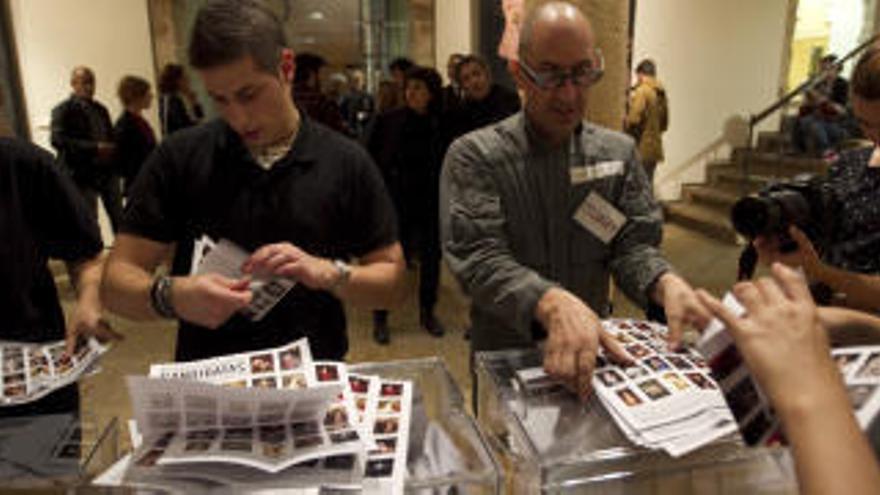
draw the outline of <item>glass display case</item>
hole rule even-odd
[[[77,487],[84,487],[93,476],[110,466],[117,458],[118,427],[115,419],[100,423],[92,418],[82,418],[72,413],[40,416],[0,418],[0,491],[13,490],[19,492],[38,491],[42,492],[48,489],[63,489],[70,491]]]
[[[410,430],[406,494],[454,495],[479,495],[499,493],[500,479],[497,463],[476,423],[466,410],[462,396],[452,377],[441,360],[437,358],[407,360],[353,365],[349,368],[352,373],[378,375],[384,378],[408,380],[414,382],[413,411]]]
[[[477,380],[479,425],[497,455],[506,475],[506,493],[527,494],[549,493],[706,494],[777,494],[798,493],[793,470],[787,450],[780,448],[746,448],[737,435],[728,437],[680,458],[635,446],[628,441],[596,397],[584,405],[568,392],[550,389],[534,393],[519,385],[515,377],[516,370],[541,366],[541,356],[535,349],[479,353],[475,359]]]

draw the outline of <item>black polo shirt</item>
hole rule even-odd
[[[172,270],[174,275],[189,275],[193,241],[205,233],[216,240],[226,238],[251,251],[268,244],[287,241],[313,255],[332,259],[358,257],[396,242],[394,211],[378,171],[365,151],[350,140],[304,117],[290,152],[269,170],[261,169],[237,135],[221,120],[175,133],[160,145],[148,160],[134,184],[121,231],[160,242],[177,244]],[[216,331],[180,321],[176,358],[182,361],[275,346],[306,335],[309,339],[314,356],[320,359],[342,359],[348,350],[344,310],[340,301],[327,291],[312,291],[299,283],[259,322],[252,322],[237,314]]]
[[[0,313],[4,322],[0,326],[0,340],[43,342],[64,338],[65,320],[59,301],[54,281],[46,263],[50,257],[72,262],[91,258],[97,255],[103,247],[97,223],[71,180],[54,166],[52,156],[40,148],[22,141],[0,138]]]

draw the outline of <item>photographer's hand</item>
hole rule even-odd
[[[777,237],[758,236],[753,242],[761,264],[768,267],[774,263],[780,263],[793,268],[802,267],[808,279],[812,281],[818,273],[822,264],[817,252],[812,243],[802,231],[795,226],[791,226],[788,231],[789,235],[796,245],[796,249],[792,251],[783,253],[780,248],[780,243]]]

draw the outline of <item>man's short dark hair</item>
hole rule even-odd
[[[408,58],[404,57],[398,57],[391,61],[389,65],[389,70],[393,71],[398,70],[404,73],[415,65],[413,61]]]
[[[118,86],[117,93],[123,105],[126,106],[144,97],[150,91],[150,85],[145,79],[135,76],[128,75],[122,78]]]
[[[460,81],[461,74],[461,70],[467,65],[472,63],[476,64],[491,77],[491,70],[486,59],[478,55],[472,54],[468,54],[463,56],[459,63],[457,64],[455,74],[456,79]]]
[[[193,26],[189,47],[189,61],[192,66],[198,69],[210,68],[234,62],[246,56],[251,56],[259,69],[266,72],[275,73],[280,61],[281,52],[287,45],[283,27],[276,15],[261,3],[255,0],[212,0],[199,10]]]
[[[636,73],[651,76],[656,76],[657,71],[655,61],[648,59],[644,59],[637,65],[636,69]]]

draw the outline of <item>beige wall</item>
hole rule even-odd
[[[435,14],[435,55],[436,67],[446,81],[446,61],[451,53],[472,53],[474,45],[473,26],[474,19],[470,0],[435,0],[434,4]]]
[[[95,71],[97,83],[96,98],[107,106],[114,119],[120,114],[121,106],[116,95],[116,84],[126,74],[141,76],[152,83],[155,79],[146,0],[10,0],[15,40],[18,50],[23,88],[28,110],[28,120],[34,142],[49,149],[49,125],[52,108],[70,94],[69,79],[72,68],[77,65],[87,65]],[[155,129],[159,128],[154,105],[148,117]]]
[[[742,135],[744,119],[771,104],[780,94],[780,82],[783,78],[783,57],[785,52],[788,0],[685,0],[643,1],[638,2],[634,47],[634,64],[644,57],[654,58],[658,66],[658,75],[666,86],[670,101],[670,130],[665,136],[666,162],[658,166],[655,187],[659,198],[670,199],[679,196],[681,183],[703,181],[705,174],[705,164],[715,158],[727,158],[732,144],[737,144]],[[778,129],[778,119],[774,117],[764,122],[763,129]]]

